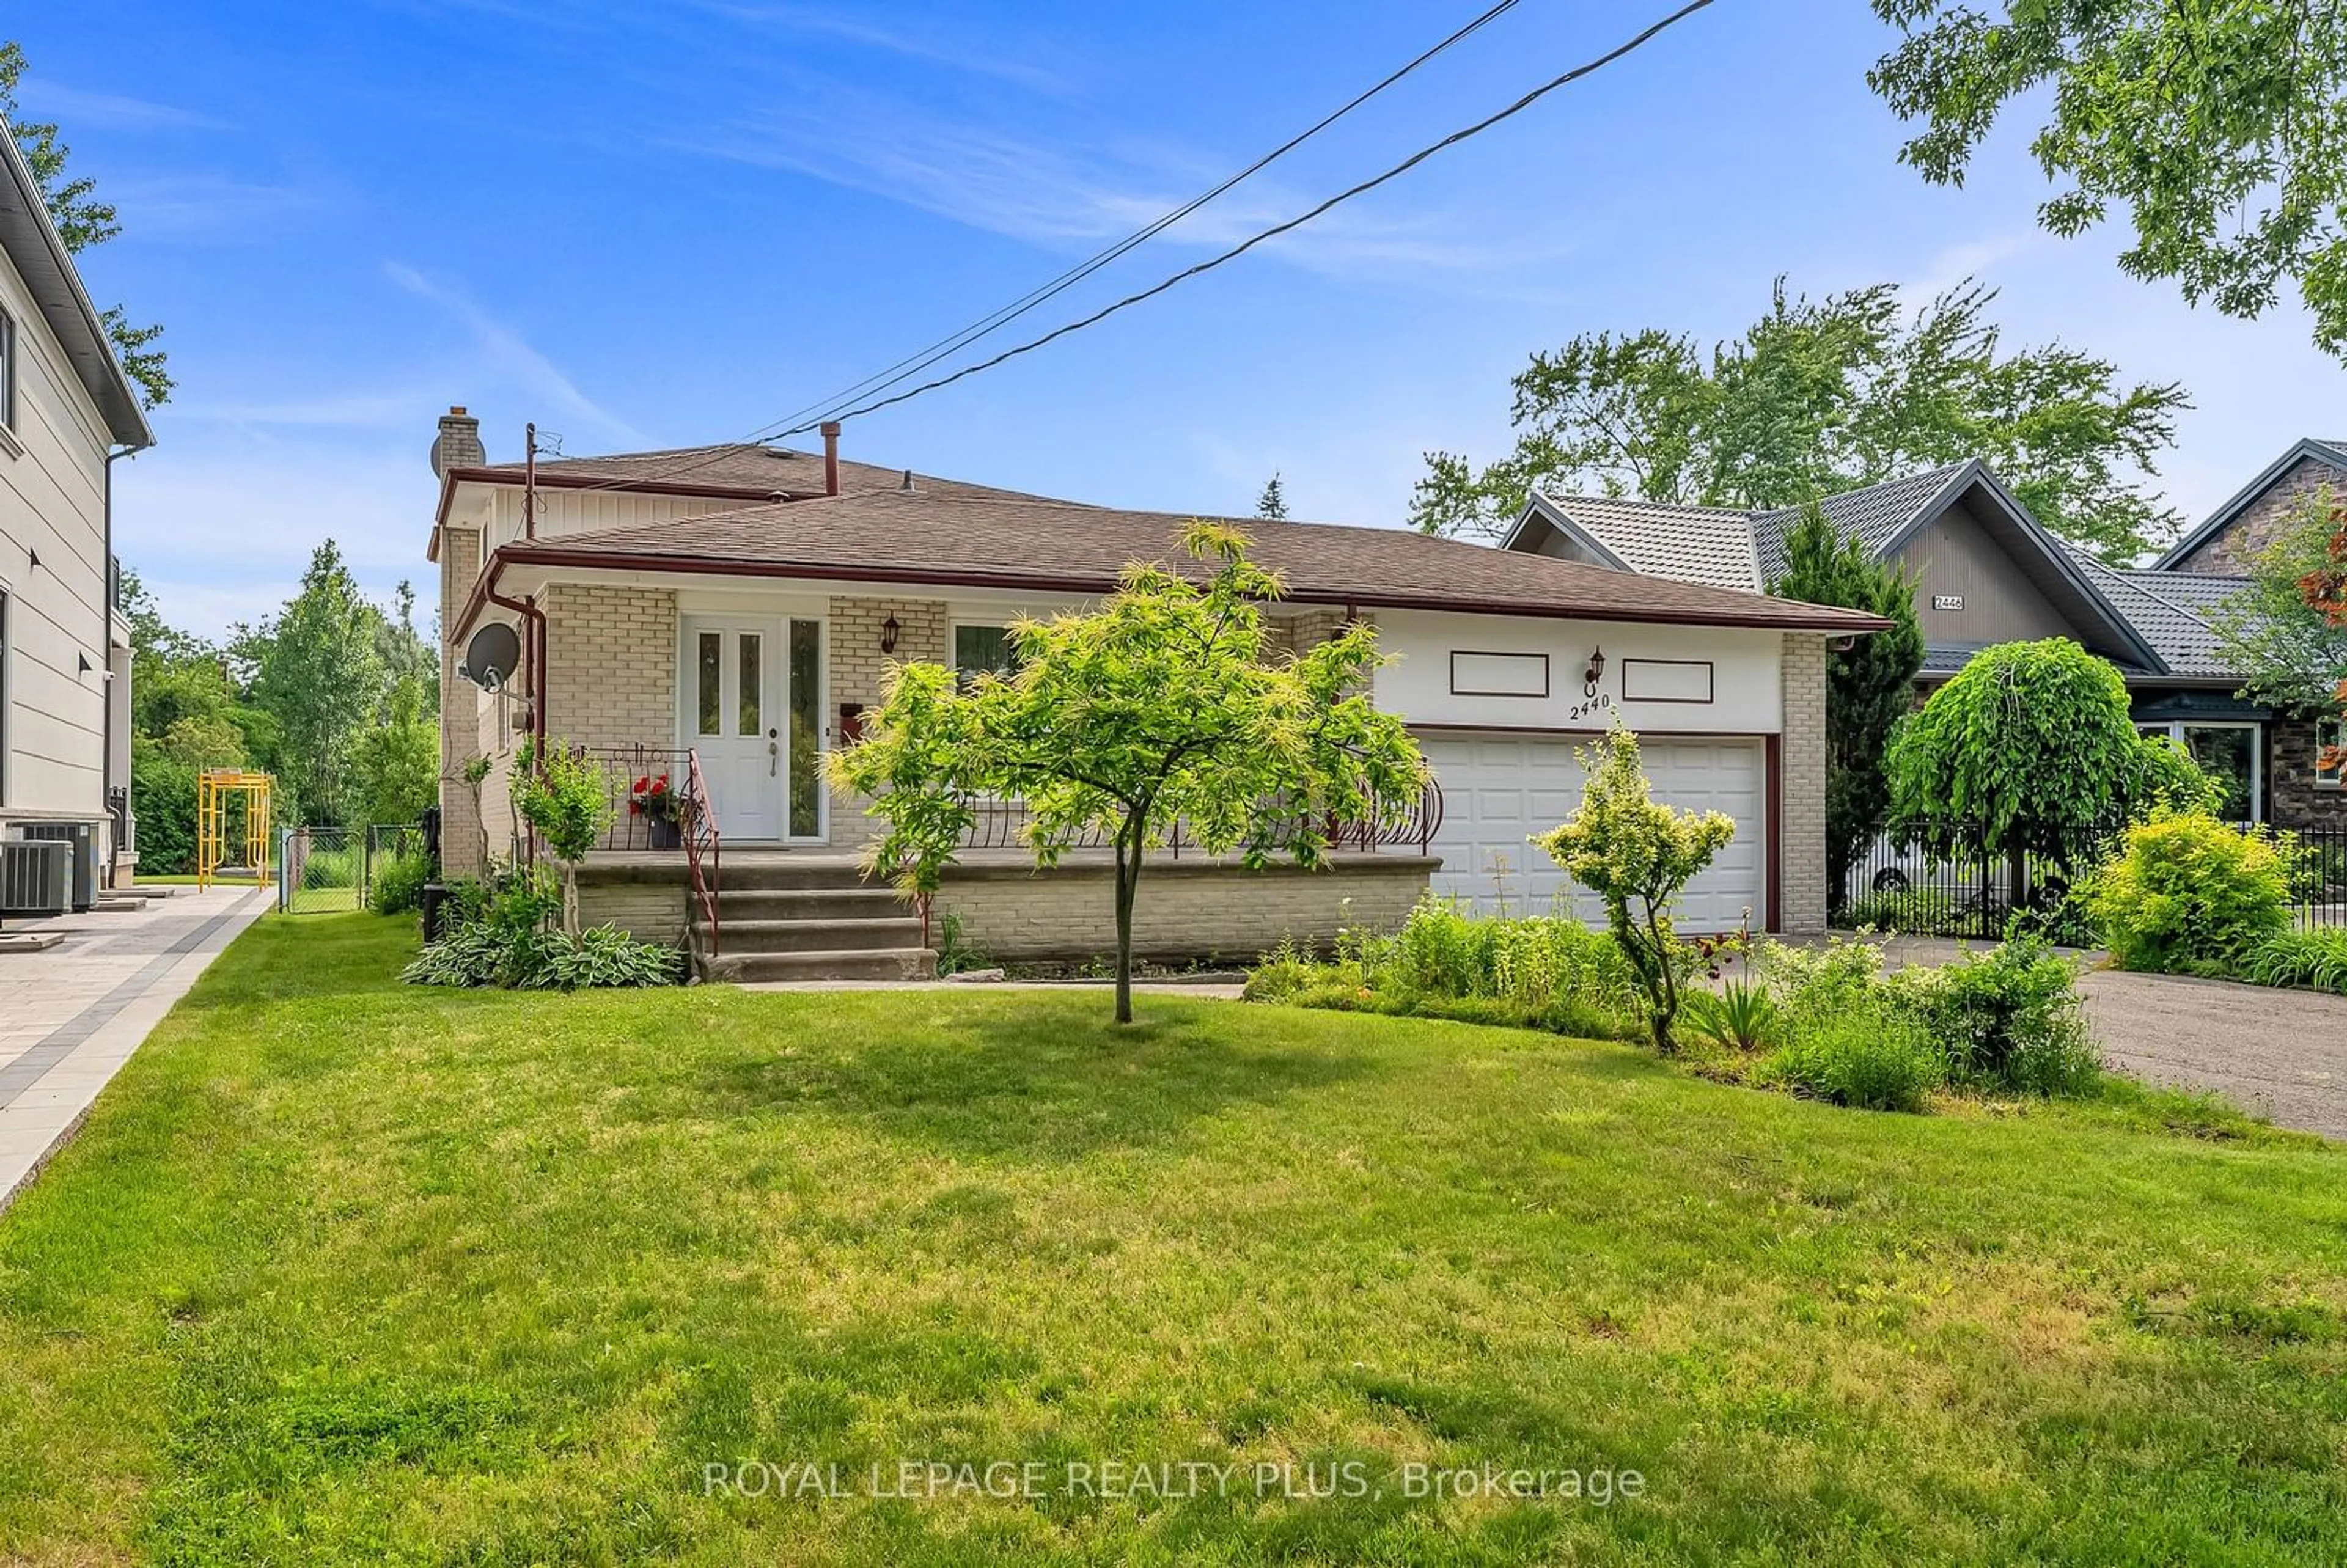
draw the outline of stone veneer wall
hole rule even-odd
[[[2274,825],[2288,828],[2347,825],[2347,792],[2316,784],[2315,767],[2319,748],[2314,720],[2276,718],[2266,725],[2268,753],[2265,761],[2269,818]]]
[[[1826,713],[1826,638],[1818,633],[1788,632],[1784,635],[1780,671],[1782,689],[1778,842],[1773,848],[1779,860],[1778,929],[1790,936],[1823,932],[1828,919],[1826,793],[1827,762]]]
[[[2279,528],[2304,499],[2326,485],[2347,493],[2347,472],[2309,456],[2285,474],[2214,537],[2177,562],[2172,569],[2204,575],[2246,575],[2250,559],[2272,541]]]

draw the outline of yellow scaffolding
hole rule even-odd
[[[266,886],[269,875],[271,798],[273,781],[269,774],[232,769],[207,769],[200,773],[198,804],[198,886],[209,887],[222,866],[228,864],[230,802],[239,799],[244,804],[240,838],[243,857],[239,867],[251,876],[256,886]]]

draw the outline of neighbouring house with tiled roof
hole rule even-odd
[[[443,641],[442,856],[460,875],[517,847],[507,784],[517,741],[533,733],[594,751],[621,783],[662,773],[699,777],[716,841],[673,846],[627,812],[581,876],[585,912],[652,938],[718,946],[717,972],[748,976],[896,974],[919,968],[929,919],[957,916],[961,940],[1000,959],[1084,959],[1112,946],[1107,857],[1080,854],[1040,874],[1016,841],[1016,803],[990,806],[932,907],[917,917],[856,865],[875,826],[859,803],[824,787],[824,754],[851,740],[893,661],[920,659],[975,671],[999,663],[1007,622],[1096,602],[1129,562],[1178,559],[1184,510],[1117,510],[841,457],[740,446],[518,465],[487,463],[477,421],[459,409],[442,418],[433,459],[440,487],[428,555],[439,566]],[[1758,593],[1749,537],[1693,580],[1371,528],[1242,519],[1256,560],[1284,575],[1287,594],[1268,616],[1277,643],[1306,648],[1353,620],[1372,620],[1391,662],[1376,676],[1375,700],[1410,723],[1436,783],[1406,825],[1348,843],[1329,872],[1251,871],[1168,844],[1136,914],[1144,957],[1250,958],[1285,936],[1326,941],[1342,923],[1393,923],[1429,887],[1485,908],[1595,910],[1526,839],[1572,813],[1583,778],[1573,753],[1617,716],[1639,732],[1657,796],[1734,816],[1737,839],[1688,891],[1679,915],[1686,929],[1818,931],[1824,925],[1824,670],[1827,643],[1881,626],[1852,611],[1787,602]],[[477,788],[465,775],[474,758],[490,764]]]
[[[2114,662],[2127,681],[2139,727],[2171,734],[2232,785],[2231,806],[2242,817],[2297,827],[2347,822],[2339,774],[2318,768],[2321,753],[2340,738],[2335,720],[2272,711],[2241,696],[2239,673],[2227,666],[2217,629],[2227,606],[2247,585],[2243,566],[2304,496],[2325,483],[2347,484],[2347,443],[2303,440],[2147,569],[2112,569],[2048,533],[1981,460],[1968,460],[1824,498],[1819,508],[1838,529],[1911,574],[1928,651],[1918,684],[1927,692],[1993,643],[2064,635]],[[1745,511],[1545,492],[1536,492],[1503,548],[1666,579],[1763,592],[1783,572],[1785,542],[1800,509]]]

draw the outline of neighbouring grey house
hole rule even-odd
[[[2340,739],[2336,717],[2276,712],[2240,696],[2239,673],[2226,667],[2217,627],[2221,607],[2246,586],[2242,565],[2303,496],[2332,479],[2347,479],[2347,443],[2303,441],[2147,569],[2112,569],[2051,535],[1982,460],[1973,459],[1830,497],[1819,503],[1829,522],[1911,574],[1928,651],[1918,686],[1928,692],[1987,645],[2063,635],[2112,661],[2126,680],[2139,728],[2171,734],[2230,784],[2230,809],[2241,818],[2298,827],[2347,822],[2338,772],[2320,769],[2321,751]],[[1800,509],[1746,510],[1536,492],[1502,548],[1710,586],[1761,592],[1784,571],[1784,545]]]
[[[0,840],[66,837],[75,842],[71,897],[78,904],[136,862],[129,808],[131,634],[119,605],[119,569],[111,553],[110,477],[112,457],[154,444],[139,404],[14,138],[0,137]],[[53,851],[0,851],[0,867],[56,860]],[[9,901],[16,907],[43,907],[27,888],[15,886]]]

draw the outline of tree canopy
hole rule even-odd
[[[1847,876],[1889,812],[1890,785],[1883,760],[1893,729],[1911,706],[1914,681],[1922,665],[1926,644],[1914,607],[1914,583],[1900,568],[1877,560],[1859,539],[1839,535],[1813,504],[1786,538],[1787,571],[1768,586],[1771,593],[1798,600],[1865,610],[1892,620],[1892,628],[1828,650],[1827,728],[1828,768],[1826,796],[1829,887],[1833,907],[1840,908]]]
[[[2065,638],[1996,645],[1975,655],[1899,727],[1888,760],[1894,813],[1901,818],[1970,825],[1989,843],[2017,857],[2031,853],[2066,866],[2086,846],[2081,832],[2161,804],[2212,810],[2219,786],[2169,739],[2139,734],[2132,721],[2126,685],[2116,667]]]
[[[1970,281],[1931,300],[1911,317],[1895,284],[1881,283],[1813,300],[1790,294],[1778,279],[1768,313],[1738,337],[1703,347],[1693,335],[1663,328],[1579,333],[1556,351],[1537,353],[1513,381],[1513,451],[1479,469],[1460,454],[1431,452],[1412,501],[1413,524],[1434,534],[1499,536],[1514,523],[1534,486],[1677,503],[1764,508],[1786,507],[1972,456],[1983,457],[2043,524],[2113,561],[2129,560],[2176,531],[2178,515],[2151,487],[2157,456],[2171,444],[2186,395],[2178,384],[2123,384],[2113,364],[2054,344],[2007,351],[1988,313],[1994,292]]]
[[[2289,713],[2335,714],[2347,690],[2347,507],[2327,486],[2304,497],[2247,564],[2250,581],[2241,592],[2210,615],[2227,667],[2241,671],[2244,691],[2256,701]]]
[[[1095,835],[1113,852],[1118,1021],[1130,1022],[1133,907],[1146,854],[1180,825],[1185,843],[1258,867],[1281,856],[1309,867],[1326,862],[1336,824],[1389,822],[1419,797],[1427,771],[1400,719],[1376,708],[1366,692],[1380,660],[1373,627],[1358,621],[1319,645],[1284,656],[1268,641],[1262,608],[1282,591],[1278,577],[1249,561],[1244,532],[1201,521],[1187,528],[1181,548],[1212,569],[1204,583],[1163,565],[1132,565],[1097,609],[1014,623],[1015,671],[963,682],[943,665],[913,661],[891,671],[879,708],[865,714],[862,738],[831,755],[834,782],[866,797],[887,828],[868,851],[871,865],[913,894],[935,892],[987,800],[1020,803],[1027,842],[1045,866]]]
[[[16,92],[26,65],[20,45],[0,41],[0,117],[19,143],[67,252],[74,254],[117,238],[122,231],[115,206],[95,196],[96,182],[88,177],[67,177],[69,149],[61,140],[57,124],[22,118]],[[153,345],[163,331],[159,325],[130,325],[121,305],[105,309],[100,318],[126,373],[149,409],[167,402],[175,384],[166,370],[167,353]]]
[[[2172,0],[1871,0],[1876,13],[1907,36],[1869,72],[1869,84],[1902,119],[1922,124],[1899,158],[1933,183],[1961,185],[1976,150],[2010,102],[2045,107],[2030,149],[2042,171],[2062,187],[2039,207],[2040,225],[2054,234],[2075,238],[2124,209],[2134,232],[2119,265],[2136,278],[2174,281],[2188,299],[2242,318],[2261,314],[2291,282],[2312,314],[2315,343],[2347,358],[2347,7],[2336,0],[2297,0],[2285,4],[2181,4]]]

